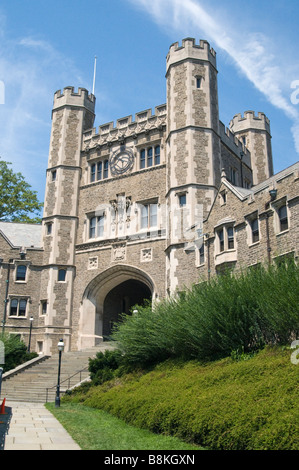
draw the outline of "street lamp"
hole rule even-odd
[[[56,392],[55,407],[60,407],[60,377],[61,363],[61,359],[62,353],[64,350],[64,344],[63,339],[60,339],[58,345],[57,345],[59,353],[58,375],[57,387]]]
[[[28,353],[30,352],[31,340],[32,331],[33,321],[34,320],[32,316],[30,318],[30,330],[29,335],[28,350],[27,348]]]

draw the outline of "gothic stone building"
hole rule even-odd
[[[134,119],[130,116],[94,128],[95,97],[80,87],[76,93],[71,86],[55,93],[54,100],[43,220],[41,226],[0,222],[1,267],[0,271],[1,301],[5,331],[19,334],[28,342],[30,317],[33,321],[31,347],[41,353],[50,354],[55,351],[60,337],[64,339],[67,350],[80,350],[97,344],[110,335],[112,327],[122,312],[129,313],[132,307],[146,299],[158,300],[221,272],[227,267],[235,269],[272,260],[281,256],[298,256],[298,196],[299,164],[295,165],[274,176],[273,170],[269,119],[262,113],[246,112],[233,118],[228,129],[219,121],[216,54],[206,41],[197,42],[189,38],[170,46],[166,62],[167,103],[156,107],[153,115],[150,109],[137,113]]]

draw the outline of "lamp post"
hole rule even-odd
[[[63,339],[60,339],[58,345],[59,356],[58,373],[58,377],[56,393],[55,406],[56,407],[60,407],[60,380],[61,362],[62,353],[64,350],[64,344]]]
[[[33,323],[33,318],[31,315],[30,320],[30,327],[29,338],[28,347],[27,351],[30,352],[31,342],[32,329]]]

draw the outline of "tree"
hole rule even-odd
[[[10,167],[9,169],[10,162],[6,162],[0,159],[0,220],[5,221],[14,222],[37,223],[41,222],[40,212],[43,204],[38,201],[37,192],[32,190],[30,185],[25,180],[25,179],[21,173],[14,173]]]

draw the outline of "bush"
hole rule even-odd
[[[245,271],[238,274],[227,274],[213,279],[208,283],[202,283],[185,292],[185,295],[163,300],[152,307],[148,305],[138,308],[138,315],[124,315],[113,336],[123,353],[128,364],[146,366],[160,362],[170,358],[196,359],[207,361],[230,356],[233,351],[248,353],[262,348],[266,345],[286,344],[299,337],[299,267],[293,263]]]
[[[105,352],[98,352],[94,359],[89,358],[89,367],[90,377],[92,381],[93,385],[99,385],[109,380],[113,379],[117,371],[121,370],[122,362],[122,355],[121,351],[116,349],[111,351],[106,349]]]
[[[142,376],[129,378],[125,377],[115,386],[111,383],[91,388],[82,400],[84,405],[104,410],[137,427],[144,428],[156,433],[172,435],[189,442],[193,442],[206,448],[216,450],[299,450],[298,367],[290,362],[291,350],[275,347],[267,347],[250,358],[243,356],[242,360],[223,359],[203,365],[195,361],[167,361]]]
[[[4,373],[38,356],[35,352],[27,353],[27,347],[23,341],[17,336],[12,334],[7,334],[5,333],[0,335],[0,339],[4,344],[5,358],[5,362],[3,365],[3,371]]]

